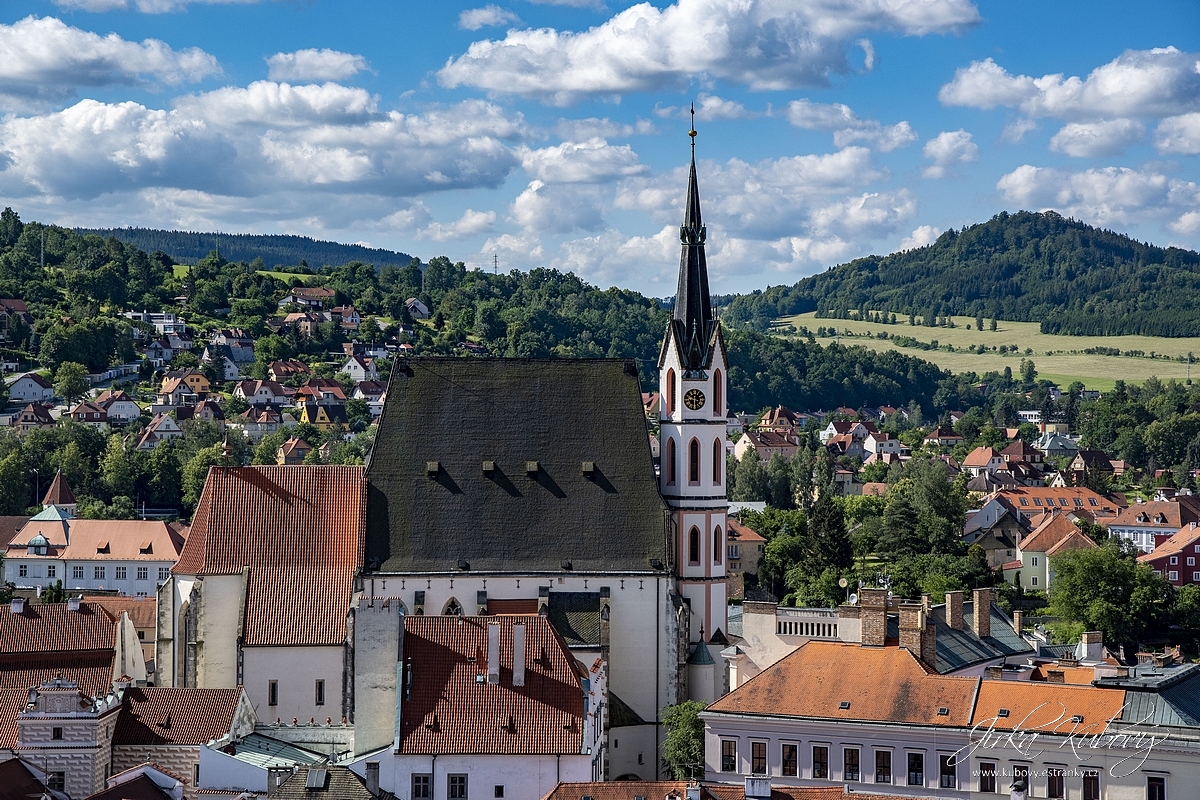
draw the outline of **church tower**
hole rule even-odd
[[[660,492],[673,510],[675,545],[675,568],[680,593],[690,606],[689,642],[698,644],[690,664],[707,666],[723,646],[727,623],[726,532],[726,396],[727,357],[720,326],[711,304],[705,256],[706,229],[702,221],[695,160],[695,130],[688,131],[692,139],[692,156],[683,223],[680,228],[681,257],[675,306],[659,356]]]

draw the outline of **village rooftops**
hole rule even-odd
[[[1193,495],[1180,495],[1169,501],[1154,501],[1143,503],[1135,503],[1122,510],[1109,524],[1114,527],[1157,527],[1176,531],[1193,522],[1200,522],[1200,497]]]
[[[1044,514],[1045,519],[1033,518],[1036,528],[1020,542],[1019,547],[1022,552],[1042,552],[1051,555],[1065,550],[1093,548],[1099,546],[1076,526],[1065,513]]]
[[[229,734],[238,716],[253,718],[253,710],[241,688],[204,688],[130,687],[122,694],[122,710],[114,733],[113,744],[119,746],[201,745]]]

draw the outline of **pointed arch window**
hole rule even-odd
[[[695,565],[700,564],[700,554],[701,550],[700,543],[700,532],[698,528],[694,526],[689,530],[689,563]]]
[[[668,438],[665,450],[665,476],[667,485],[674,485],[677,480],[676,469],[677,471],[677,457],[675,440],[672,438]]]
[[[673,369],[668,369],[665,379],[665,384],[662,388],[664,402],[667,415],[673,415],[675,411],[675,373]]]
[[[718,369],[714,370],[713,391],[713,413],[718,416],[723,414],[723,397],[722,372]]]
[[[463,616],[463,610],[456,598],[451,597],[447,602],[443,610],[442,614],[452,616]]]
[[[700,481],[700,446],[698,440],[694,438],[689,442],[689,485],[698,485]]]
[[[721,526],[718,525],[715,530],[714,539],[714,556],[713,560],[715,564],[721,564],[722,560],[722,554],[724,538]]]
[[[713,478],[713,485],[718,486],[722,485],[723,463],[723,448],[721,439],[716,439],[713,444],[712,462]]]

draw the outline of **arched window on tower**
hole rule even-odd
[[[700,481],[700,446],[698,440],[693,438],[689,444],[689,484],[698,485]]]
[[[723,395],[722,376],[722,372],[718,369],[714,371],[713,382],[713,411],[714,415],[723,415],[722,399]]]
[[[721,526],[718,525],[715,530],[714,539],[714,563],[719,565],[722,561],[722,553],[724,542],[724,538]]]
[[[677,457],[675,440],[668,437],[665,450],[665,462],[666,481],[667,485],[675,485],[677,478]]]
[[[721,439],[716,439],[713,444],[712,465],[714,486],[718,486],[722,485],[723,464],[723,448]]]
[[[661,387],[663,400],[667,415],[673,415],[675,411],[675,374],[673,369],[669,369],[666,374],[665,381],[665,385]]]
[[[689,532],[689,563],[697,566],[700,562],[700,532],[697,527],[693,526]]]

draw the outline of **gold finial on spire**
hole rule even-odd
[[[693,158],[694,160],[695,138],[697,135],[694,124],[694,118],[695,114],[694,107],[694,102],[690,105],[691,127],[688,133],[689,137],[691,137],[691,143]]]

